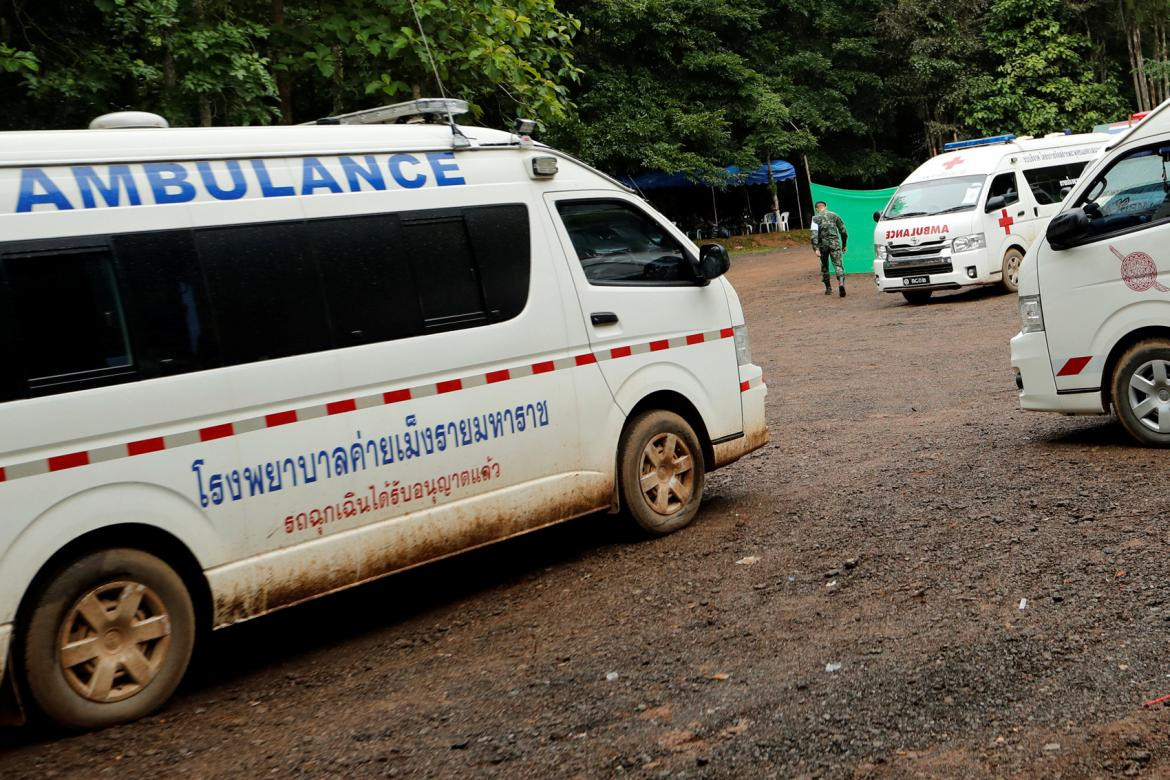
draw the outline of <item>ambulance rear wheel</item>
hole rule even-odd
[[[619,443],[618,465],[621,495],[626,512],[641,530],[652,535],[664,535],[683,528],[693,520],[701,502],[705,479],[705,462],[702,448],[697,435],[685,419],[673,412],[658,410],[640,415],[629,423]]]
[[[919,305],[926,304],[930,299],[932,295],[932,290],[908,290],[901,293],[909,304],[914,305]]]
[[[1013,248],[1008,250],[1004,257],[1002,265],[1002,285],[1005,291],[1011,293],[1016,293],[1018,289],[1020,267],[1024,258],[1024,254],[1016,248]]]
[[[1112,401],[1121,424],[1134,439],[1148,446],[1170,447],[1170,339],[1151,339],[1137,343],[1125,352],[1118,362],[1112,380]]]
[[[112,548],[86,554],[59,569],[35,598],[24,636],[21,663],[25,685],[41,712],[57,725],[77,729],[100,728],[140,718],[160,707],[178,687],[192,655],[195,635],[195,610],[182,578],[159,558],[136,549]]]

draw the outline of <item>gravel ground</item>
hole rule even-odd
[[[928,306],[912,307],[855,276],[847,299],[823,296],[811,250],[737,256],[731,276],[744,301],[756,356],[769,383],[772,445],[710,478],[705,506],[694,526],[667,538],[640,542],[611,516],[594,516],[220,632],[183,690],[162,713],[135,724],[75,737],[28,729],[0,731],[0,777],[304,776],[497,777],[1081,776],[1170,774],[1170,711],[1141,705],[1170,691],[1165,638],[1170,625],[1170,585],[1164,575],[1168,534],[1160,521],[1170,501],[1156,486],[1167,455],[1134,447],[1108,418],[1070,418],[1017,411],[1006,343],[1016,329],[1015,298],[987,290],[939,296]]]

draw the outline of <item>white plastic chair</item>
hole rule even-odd
[[[782,231],[789,231],[789,211],[784,211],[786,212],[781,213],[779,219],[779,229]]]
[[[777,229],[779,225],[779,220],[776,212],[770,212],[765,215],[763,220],[760,224],[760,228],[761,232],[771,232]]]

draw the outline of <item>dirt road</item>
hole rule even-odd
[[[1116,425],[1104,418],[1068,418],[1017,412],[1006,343],[1017,328],[1015,299],[986,290],[945,296],[922,308],[876,292],[866,277],[851,278],[849,298],[823,297],[811,251],[737,257],[731,275],[745,303],[755,355],[768,381],[773,445],[713,477],[697,524],[669,538],[638,542],[609,516],[592,517],[222,632],[185,688],[162,713],[136,724],[78,737],[0,730],[0,777],[308,776],[319,777],[658,777],[1088,775],[1170,774],[1170,711],[1142,709],[1142,701],[1170,692],[1167,496],[1162,485],[1169,454],[1133,448]]]

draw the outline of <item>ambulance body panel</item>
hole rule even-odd
[[[1164,366],[1154,345],[1170,337],[1170,256],[1170,193],[1165,184],[1170,162],[1170,108],[1164,104],[1120,138],[1088,169],[1029,258],[1020,282],[1021,331],[1011,342],[1012,364],[1020,391],[1020,408],[1074,414],[1104,414],[1112,409],[1135,437],[1147,444],[1164,444],[1170,433],[1170,391],[1165,391]]]
[[[630,504],[620,474],[628,458],[664,459],[641,477],[645,499],[669,531],[682,506],[693,517],[705,471],[725,465],[767,443],[762,372],[750,359],[742,308],[723,272],[727,254],[700,248],[630,191],[573,158],[503,131],[462,126],[463,146],[443,124],[203,129],[142,129],[5,133],[0,154],[0,351],[8,368],[0,383],[0,671],[39,614],[38,598],[69,579],[72,564],[109,549],[146,551],[180,576],[201,622],[221,627],[403,569],[580,515]],[[166,698],[135,710],[139,669],[129,662],[115,669],[112,694],[98,658],[89,665],[50,667],[51,686],[32,698],[62,723],[87,727],[139,716]],[[632,425],[649,417],[667,427],[642,449],[621,450]],[[87,700],[73,712],[52,702],[88,686],[106,687],[110,701]],[[85,620],[101,622],[79,602],[79,632],[61,658],[88,651]],[[132,620],[110,605],[108,620]]]
[[[1085,165],[1103,150],[1109,136],[1088,134],[1000,142],[943,153],[924,163],[904,181],[881,216],[875,231],[875,281],[880,291],[929,296],[929,291],[1001,283],[1013,290],[1021,258],[1038,237]]]

